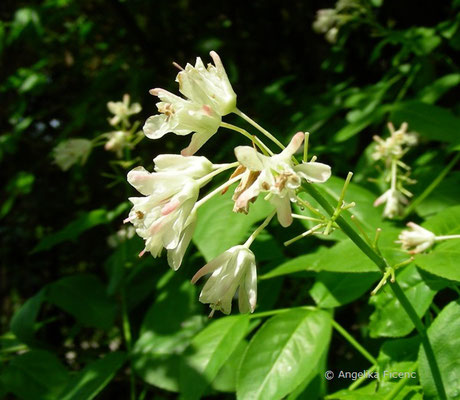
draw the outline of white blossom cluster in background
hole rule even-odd
[[[316,156],[309,162],[305,159],[300,162],[293,157],[304,141],[305,133],[296,133],[286,148],[275,138],[237,108],[237,97],[231,85],[223,65],[217,53],[210,52],[214,63],[207,66],[198,57],[194,66],[187,64],[176,76],[182,98],[163,89],[154,89],[149,92],[161,100],[156,104],[159,114],[149,117],[142,129],[148,138],[157,139],[170,132],[183,136],[193,134],[190,144],[179,154],[165,154],[156,156],[154,172],[149,172],[142,167],[136,167],[128,173],[128,181],[142,196],[129,198],[134,206],[125,221],[133,224],[138,235],[145,240],[145,248],[140,255],[149,252],[154,257],[159,257],[165,248],[169,264],[175,271],[179,268],[196,226],[198,208],[234,183],[239,182],[233,195],[234,205],[233,212],[250,213],[250,205],[260,194],[274,206],[274,210],[244,244],[232,247],[211,261],[198,271],[192,279],[193,284],[206,274],[211,274],[203,288],[200,297],[201,303],[209,303],[213,312],[219,310],[226,314],[230,314],[233,297],[237,291],[240,312],[253,312],[256,306],[257,294],[257,274],[255,257],[250,247],[255,238],[268,224],[275,213],[282,227],[288,227],[292,222],[291,202],[297,202],[297,191],[303,183],[323,183],[331,176],[331,170],[328,165],[316,162]],[[236,161],[226,164],[214,164],[205,157],[194,155],[222,127],[235,130],[252,140],[252,146],[239,146],[235,148]],[[282,149],[278,154],[274,154],[262,139],[238,127],[225,123],[221,118],[230,113],[235,113],[252,125]],[[233,173],[227,181],[200,199],[201,191],[216,175],[234,168]]]
[[[74,165],[78,164],[82,165],[85,164],[94,147],[103,146],[105,150],[115,153],[118,158],[122,157],[125,150],[132,150],[143,137],[142,132],[138,132],[139,122],[131,123],[130,117],[139,113],[142,109],[139,103],[130,103],[130,94],[125,94],[122,101],[117,102],[109,101],[106,106],[112,115],[108,120],[109,124],[116,130],[100,134],[91,140],[83,138],[74,138],[65,140],[59,143],[53,150],[52,154],[55,164],[63,171],[67,171]]]
[[[376,143],[372,157],[377,162],[382,162],[386,172],[385,181],[389,183],[390,187],[374,202],[374,206],[385,204],[383,212],[383,216],[391,219],[402,215],[405,207],[409,202],[408,198],[412,197],[412,193],[405,188],[405,184],[412,184],[416,182],[410,178],[411,168],[401,160],[413,145],[414,147],[417,143],[417,135],[414,133],[407,132],[408,124],[404,122],[396,131],[391,121],[388,125],[390,136],[384,140],[378,136],[373,136]]]
[[[335,43],[337,40],[339,32],[341,27],[354,18],[358,17],[366,12],[366,9],[360,0],[338,0],[336,3],[334,8],[324,9],[318,10],[313,25],[313,29],[316,33],[323,34],[326,40],[331,43]]]

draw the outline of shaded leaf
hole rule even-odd
[[[71,379],[58,398],[61,400],[82,400],[80,399],[90,400],[94,398],[114,377],[117,372],[125,362],[126,358],[125,354],[121,352],[114,352],[108,354],[102,358],[87,365],[83,370],[79,372]]]
[[[82,233],[98,225],[104,224],[108,223],[118,216],[128,208],[128,203],[123,203],[111,212],[104,209],[99,209],[84,213],[78,218],[70,223],[64,228],[56,232],[45,237],[36,245],[31,253],[35,253],[48,250],[63,242],[76,240]]]
[[[54,354],[43,350],[34,350],[16,357],[11,361],[6,370],[2,375],[2,380],[7,390],[13,393],[20,398],[26,400],[35,400],[39,399],[48,400],[55,400],[62,389],[67,383],[69,378],[68,373],[66,369]]]
[[[210,385],[223,365],[230,357],[244,337],[247,332],[249,324],[249,317],[246,315],[224,317],[210,324],[197,335],[192,341],[184,359],[181,365],[181,375],[180,384],[182,396],[187,399],[200,399],[206,387]]]
[[[104,284],[95,276],[91,275],[75,275],[61,279],[48,285],[46,297],[48,301],[72,315],[80,322],[85,325],[96,327],[103,329],[109,329],[113,324],[116,312],[116,304],[107,297]]]
[[[239,368],[237,384],[237,397],[243,399],[280,399],[296,389],[315,368],[319,359],[328,346],[331,332],[330,315],[324,311],[307,309],[294,309],[278,315],[268,320],[252,338]]]

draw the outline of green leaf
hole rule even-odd
[[[57,306],[75,317],[80,322],[84,325],[105,329],[109,329],[113,325],[116,312],[116,305],[112,300],[107,297],[104,284],[96,277],[92,275],[81,274],[64,278],[52,283],[48,287],[46,297],[49,302]]]
[[[460,185],[457,184],[460,180],[460,172],[455,171],[449,173],[448,177],[443,180],[430,195],[426,198],[415,208],[418,215],[425,218],[438,213],[449,207],[457,205],[460,197]],[[437,176],[433,174],[430,181],[425,184],[427,185]],[[438,173],[442,170],[439,167]]]
[[[212,388],[219,391],[224,392],[235,392],[236,390],[237,371],[243,357],[245,353],[248,343],[246,340],[242,340],[219,371],[216,377],[212,383]]]
[[[315,368],[319,359],[328,347],[331,331],[330,315],[326,311],[306,309],[294,309],[270,318],[252,338],[240,366],[237,383],[237,397],[241,399],[280,399],[296,389]]]
[[[45,289],[42,290],[32,297],[27,300],[18,311],[14,314],[10,324],[10,328],[17,338],[23,342],[29,344],[34,342],[35,325],[40,309],[45,297]]]
[[[104,357],[87,365],[83,370],[79,372],[71,379],[58,398],[61,400],[81,400],[79,399],[91,400],[111,381],[117,372],[125,362],[126,358],[126,354],[121,352],[114,352],[108,354]]]
[[[68,372],[55,355],[43,350],[34,350],[11,359],[12,360],[2,375],[2,380],[8,391],[13,393],[19,398],[26,400],[38,400],[36,399],[50,400],[61,399],[57,396],[68,381]]]
[[[375,306],[375,310],[370,317],[370,321],[369,328],[371,337],[400,337],[409,334],[414,328],[413,324],[398,300],[389,287],[385,286],[378,294],[370,298],[369,303]],[[437,291],[431,288],[423,279],[415,265],[410,265],[396,273],[396,279],[409,301],[413,306],[419,317],[423,316],[429,307]]]
[[[59,231],[49,235],[44,238],[36,245],[31,253],[35,253],[48,250],[61,243],[67,241],[74,241],[84,232],[98,225],[104,224],[108,223],[118,216],[128,208],[128,203],[123,203],[110,212],[104,209],[99,209],[84,213],[78,218]]]
[[[432,105],[416,101],[400,103],[394,105],[390,119],[397,125],[406,122],[409,124],[409,130],[417,132],[421,135],[431,140],[445,142],[455,144],[460,144],[460,119],[453,115],[449,110]]]
[[[262,275],[259,279],[268,279],[283,275],[306,271],[323,271],[347,273],[358,273],[379,272],[378,268],[350,239],[346,239],[329,248],[321,247],[314,253],[297,257],[282,264],[266,274]],[[379,241],[379,247],[386,259],[392,264],[400,263],[408,258],[407,253],[400,248],[400,246],[395,243],[401,230],[390,228],[382,231]]]
[[[419,393],[417,387],[407,386],[403,386],[398,394],[394,397],[388,397],[388,394],[395,388],[398,383],[396,382],[384,382],[379,384],[376,380],[353,391],[347,389],[341,390],[332,394],[327,397],[336,400],[386,400],[390,398],[393,400],[423,400],[424,398],[421,393]]]
[[[378,273],[338,273],[321,271],[318,275],[313,286],[310,290],[310,294],[316,303],[318,307],[327,308],[337,307],[348,303],[362,296],[382,274]]]
[[[359,117],[353,117],[353,121],[347,124],[334,135],[334,140],[339,143],[343,142],[349,139],[362,131],[369,126],[374,123],[379,123],[382,119],[388,108],[381,106],[376,108],[369,112],[360,114]]]
[[[249,317],[246,315],[224,317],[210,324],[193,339],[186,353],[186,355],[181,365],[181,370],[180,387],[183,397],[187,399],[199,399],[208,385],[213,381],[224,364],[230,357],[246,334],[249,326]]]
[[[460,259],[460,238],[438,243],[429,254],[417,254],[415,258],[415,263],[421,268],[435,275],[451,280],[460,281],[460,269],[458,263]],[[433,232],[438,236],[443,235],[447,235],[460,234],[460,206],[454,206],[446,209],[422,224],[423,227]]]
[[[287,261],[265,274],[260,276],[259,279],[268,279],[276,277],[299,272],[304,271],[318,271],[320,255],[328,249],[324,247],[320,247],[317,251],[311,254],[303,255]]]
[[[420,96],[420,102],[432,104],[439,100],[446,92],[460,84],[460,74],[456,73],[452,73],[454,74],[449,74],[437,79],[430,85],[426,87],[421,91]]]
[[[348,272],[359,273],[379,271],[375,264],[349,239],[347,239],[320,253],[317,269],[322,271],[339,272]],[[383,255],[391,265],[399,263],[407,259],[408,257],[406,252],[402,251],[400,247],[395,242],[401,230],[390,228],[382,231],[379,241],[379,247]]]
[[[443,384],[449,399],[460,399],[460,359],[458,356],[458,351],[460,347],[460,304],[457,302],[451,302],[440,313],[428,329],[428,335],[437,362],[440,369]],[[426,399],[438,399],[435,383],[423,347],[421,347],[419,354],[419,370],[420,378]]]
[[[233,207],[232,194],[235,186],[231,186],[225,195],[221,196],[215,196],[198,209],[198,220],[193,239],[194,242],[206,260],[209,261],[232,246],[240,244],[249,236],[251,227],[258,221],[266,217],[273,208],[269,203],[260,198],[250,206],[250,211],[248,215],[240,214],[232,212]]]
[[[169,270],[160,281],[160,293],[154,303],[147,312],[141,326],[139,339],[135,343],[132,353],[133,366],[134,370],[145,382],[163,389],[177,392],[179,388],[179,373],[181,356],[193,337],[204,326],[204,318],[200,315],[192,315],[196,310],[196,289],[187,281],[180,283],[181,276]]]

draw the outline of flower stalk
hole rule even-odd
[[[389,282],[389,286],[414,325],[419,334],[430,368],[439,398],[443,400],[446,400],[447,398],[440,371],[425,327],[412,305],[397,282]],[[380,255],[350,226],[342,216],[338,216],[336,222],[342,230],[375,265],[384,273],[390,266],[385,259]],[[312,185],[305,184],[301,187],[309,194],[323,207],[326,212],[332,216],[334,212],[333,208],[317,189]]]

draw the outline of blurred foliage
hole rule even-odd
[[[0,153],[2,188],[0,199],[0,290],[2,294],[0,324],[0,397],[27,399],[157,399],[183,397],[233,398],[235,390],[240,398],[321,398],[336,391],[331,398],[382,398],[391,392],[398,399],[422,399],[421,391],[435,397],[434,381],[413,326],[386,288],[368,301],[367,294],[380,277],[374,265],[339,231],[324,240],[316,236],[283,248],[282,243],[311,226],[297,223],[288,232],[276,224],[253,243],[259,270],[258,316],[233,315],[207,322],[195,288],[188,282],[198,266],[246,237],[252,226],[266,215],[266,205],[259,199],[248,218],[220,211],[230,200],[210,201],[202,209],[192,248],[180,272],[172,274],[164,259],[138,258],[142,241],[122,229],[122,220],[128,209],[126,200],[133,193],[124,176],[135,164],[151,168],[154,155],[179,152],[188,139],[169,135],[158,141],[144,140],[135,131],[156,110],[148,89],[159,86],[175,92],[173,60],[182,65],[215,50],[221,55],[238,98],[239,106],[285,142],[296,131],[310,131],[311,152],[333,167],[335,176],[321,190],[330,199],[337,199],[348,170],[356,173],[345,200],[358,202],[354,213],[369,236],[380,226],[382,253],[395,264],[408,257],[394,243],[403,221],[382,221],[381,210],[370,205],[385,189],[382,173],[372,165],[373,135],[386,136],[385,123],[408,121],[410,130],[419,134],[419,145],[406,156],[417,183],[411,187],[415,199],[445,170],[445,176],[434,191],[412,208],[411,218],[442,235],[460,233],[458,164],[444,170],[460,147],[460,1],[362,1],[358,12],[340,8],[335,33],[324,38],[312,29],[318,8],[337,7],[333,1],[303,1],[201,2],[185,0],[158,3],[144,0],[44,0],[37,2],[3,0],[0,5]],[[442,370],[449,397],[458,398],[460,371],[455,345],[460,337],[458,243],[443,243],[396,274],[418,314],[430,325],[428,332],[440,364],[453,366],[449,374]],[[380,366],[396,371],[410,370],[418,359],[420,386],[408,384],[400,392],[395,381],[367,382],[352,392],[346,380],[324,381],[324,370],[364,371],[370,362],[332,330],[332,320],[338,321],[373,354],[378,354]],[[129,127],[132,140],[119,157],[99,147],[109,128],[107,102],[120,100],[126,92],[144,108]],[[77,138],[88,139],[95,146],[87,161],[62,173],[53,162],[53,150],[58,143]],[[220,139],[212,138],[200,152],[216,163],[233,160],[232,149],[242,141],[236,134],[223,130]],[[265,320],[264,311],[291,309]]]

